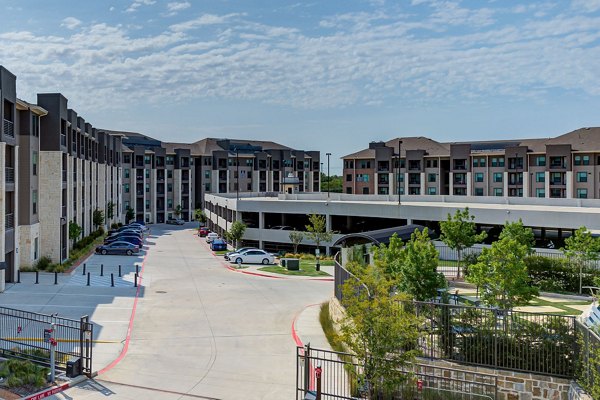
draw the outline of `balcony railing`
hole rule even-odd
[[[4,130],[4,135],[15,138],[14,129],[14,123],[5,119],[3,122],[3,128],[4,126],[3,132]]]
[[[14,168],[10,167],[5,167],[5,179],[6,183],[14,183],[15,181],[15,175]]]
[[[9,213],[5,215],[5,229],[10,229],[14,228],[14,215],[13,213]]]

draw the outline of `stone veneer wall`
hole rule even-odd
[[[40,223],[29,225],[21,225],[19,230],[18,241],[20,264],[20,266],[27,267],[31,267],[39,259],[41,250],[41,245],[39,237],[40,235]],[[38,237],[38,249],[37,260],[34,256],[34,239]]]
[[[569,400],[570,380],[540,375],[488,368],[464,365],[440,360],[433,360],[418,358],[419,364],[425,364],[445,368],[451,368],[452,370],[445,371],[444,377],[456,379],[464,379],[466,374],[474,372],[485,374],[497,375],[497,385],[498,389],[497,400]],[[331,317],[334,323],[334,327],[338,329],[340,323],[344,316],[345,312],[338,300],[334,296],[329,303],[329,309]]]
[[[62,215],[62,159],[63,153],[58,151],[40,151],[39,156],[39,165],[44,167],[39,168],[39,212],[40,234],[40,252],[42,256],[47,256],[51,258],[53,262],[58,263],[60,254],[60,218]]]

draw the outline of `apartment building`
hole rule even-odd
[[[209,193],[256,193],[279,192],[284,189],[284,181],[293,181],[294,185],[285,185],[288,192],[309,192],[320,191],[320,168],[319,152],[296,150],[273,142],[207,138],[193,143],[166,143],[138,133],[105,130],[111,134],[123,134],[123,206],[134,210],[135,218],[150,223],[163,223],[169,218],[179,217],[188,221],[193,219],[193,210],[203,208],[204,194]]]
[[[600,199],[600,128],[583,128],[553,138],[543,139],[480,141],[465,143],[441,143],[425,137],[409,137],[392,139],[386,142],[371,142],[368,148],[343,157],[344,167],[343,176],[345,194],[375,194],[480,196]]]

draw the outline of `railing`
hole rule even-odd
[[[53,337],[57,340],[56,349],[56,367],[60,369],[66,369],[66,362],[72,357],[82,358],[82,372],[89,376],[92,372],[92,353],[93,323],[89,322],[88,316],[84,316],[77,320],[7,308],[0,306],[0,353],[3,357],[29,360],[40,364],[49,365],[50,343],[46,343],[44,339],[44,329],[50,329],[54,323]]]
[[[67,206],[62,206],[62,216],[65,217],[67,216]]]
[[[4,119],[3,124],[3,128],[4,135],[15,138],[14,129],[14,122]]]
[[[15,181],[15,175],[14,168],[10,167],[5,167],[5,179],[6,183],[14,183]]]
[[[5,229],[10,229],[14,228],[14,214],[12,213],[7,213],[9,214],[5,214]]]

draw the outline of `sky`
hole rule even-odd
[[[331,174],[341,174],[340,157],[367,147],[369,142],[404,136],[426,136],[443,142],[556,136],[581,127],[600,126],[600,0],[513,1],[509,0],[347,0],[295,1],[223,0],[21,1],[0,0],[0,63],[16,75],[18,96],[33,103],[37,92],[62,92],[69,100],[69,105],[96,127],[140,132],[165,141],[192,142],[207,137],[271,140],[302,150],[320,150],[327,166],[325,152],[331,152]]]

